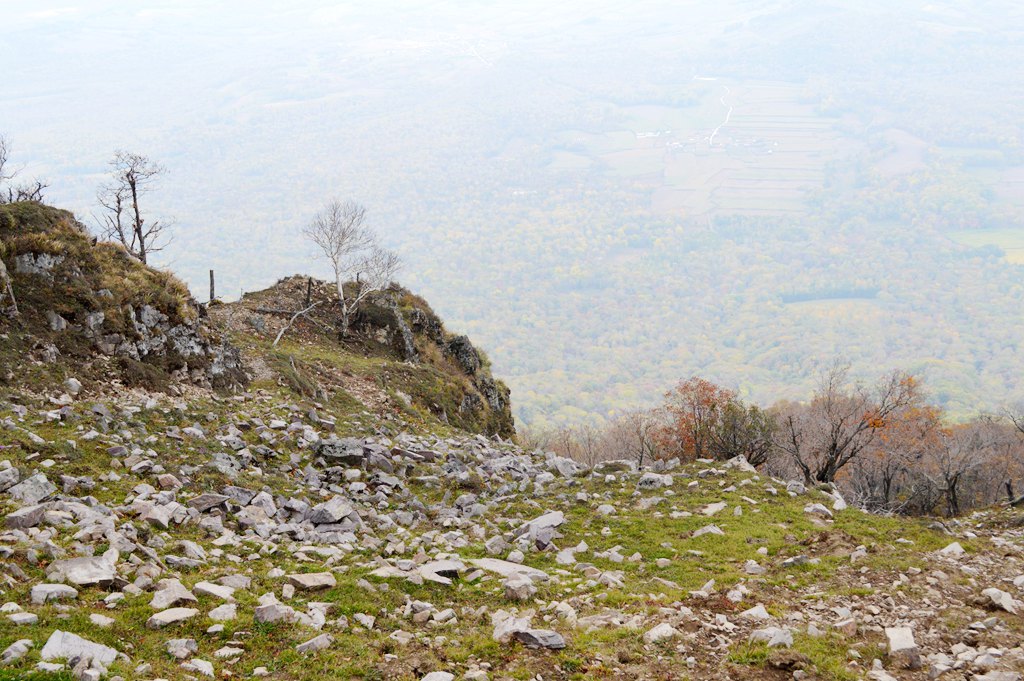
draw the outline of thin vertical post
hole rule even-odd
[[[312,277],[309,277],[307,281],[306,295],[305,300],[305,307],[308,308],[311,304]]]
[[[214,271],[212,268],[209,272],[209,299],[211,303],[215,298],[215,276]]]

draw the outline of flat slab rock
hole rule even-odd
[[[523,524],[516,530],[515,535],[520,536],[528,534],[532,537],[541,530],[560,526],[565,522],[564,513],[560,511],[553,511],[544,514]]]
[[[330,634],[325,633],[297,645],[296,650],[301,653],[316,652],[327,648],[333,643],[334,639]]]
[[[221,494],[209,493],[205,493],[190,499],[185,503],[200,512],[204,512],[221,505],[232,499],[231,497]]]
[[[55,630],[48,639],[40,654],[41,659],[45,661],[60,659],[71,659],[77,657],[88,657],[104,666],[108,666],[115,661],[119,652],[113,648],[93,642],[71,633],[59,630]]]
[[[57,491],[57,487],[48,480],[45,475],[39,473],[24,480],[8,489],[7,493],[26,504],[32,505],[37,504],[53,494]]]
[[[33,605],[41,605],[49,601],[68,599],[75,599],[78,595],[78,591],[72,587],[64,584],[39,584],[32,587],[31,592],[31,601]]]
[[[332,588],[337,585],[336,579],[332,573],[326,572],[322,573],[309,573],[291,574],[287,576],[287,581],[298,589],[307,590],[318,590]]]
[[[170,608],[170,609],[159,612],[150,617],[146,623],[146,627],[150,629],[159,629],[167,626],[185,621],[194,617],[199,614],[199,610],[192,608]]]
[[[17,510],[7,515],[5,519],[5,524],[8,528],[15,529],[23,529],[35,527],[42,521],[47,507],[43,504],[38,505],[27,506]]]
[[[182,603],[194,603],[198,602],[197,597],[179,581],[175,579],[165,579],[160,582],[156,590],[150,603],[150,607],[156,610],[163,610]]]
[[[315,525],[328,524],[336,524],[353,513],[353,507],[345,501],[343,497],[337,496],[329,500],[312,508],[307,519]]]
[[[544,648],[549,649],[562,649],[566,647],[566,641],[561,635],[554,631],[541,629],[528,629],[521,631],[517,631],[512,634],[513,638],[521,643],[527,648],[536,649]]]
[[[51,564],[47,571],[48,576],[52,579],[59,579],[80,586],[102,585],[111,583],[116,577],[116,572],[114,562],[105,557],[82,557],[56,561]]]
[[[408,570],[404,570],[396,566],[385,566],[374,570],[371,574],[378,577],[389,578],[399,577],[409,579],[420,579],[448,586],[453,584],[452,579],[467,568],[461,560],[443,559],[428,562]]]
[[[482,558],[478,559],[470,559],[470,564],[487,571],[496,573],[504,577],[508,577],[514,574],[520,574],[525,575],[534,580],[541,581],[546,581],[551,578],[547,573],[541,570],[509,561],[492,558]]]

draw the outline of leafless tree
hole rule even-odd
[[[12,202],[27,201],[42,202],[44,199],[44,191],[50,186],[46,181],[35,179],[29,182],[20,184],[15,187],[9,187],[7,193],[7,201]]]
[[[973,506],[966,497],[977,488],[975,479],[987,463],[989,451],[994,444],[991,433],[978,423],[971,423],[964,426],[952,428],[943,433],[940,446],[933,454],[931,465],[925,474],[944,502],[946,513],[950,516],[958,515],[966,506]]]
[[[9,164],[10,144],[6,137],[0,135],[0,185],[2,185],[14,177],[16,173],[9,168]]]
[[[147,156],[118,150],[111,161],[111,180],[98,189],[97,198],[102,210],[98,219],[101,235],[105,238],[117,241],[142,262],[147,263],[150,255],[164,249],[170,242],[166,230],[171,226],[169,221],[145,217],[141,204],[142,198],[154,190],[160,177],[167,171]]]
[[[793,406],[780,420],[775,442],[777,448],[789,456],[802,474],[807,484],[818,482],[834,482],[837,474],[869,446],[894,413],[911,402],[915,393],[915,380],[903,372],[894,372],[883,379],[873,391],[859,385],[848,388],[848,366],[836,363],[824,376],[810,404]]]
[[[8,203],[24,201],[30,201],[41,202],[44,197],[44,191],[50,186],[47,182],[37,179],[14,186],[11,182],[20,172],[11,166],[10,161],[11,144],[6,137],[0,135],[0,203]]]
[[[520,424],[517,428],[517,440],[522,449],[529,451],[546,450],[551,447],[553,439],[553,433],[547,429],[532,427]]]
[[[639,467],[655,458],[658,452],[657,431],[661,425],[654,412],[647,410],[635,410],[626,413],[616,419],[609,428],[608,435],[610,442],[610,447],[621,454],[625,454],[636,461]]]
[[[304,229],[304,235],[315,244],[330,263],[334,274],[341,314],[340,336],[347,337],[352,316],[370,295],[387,287],[402,266],[397,254],[382,248],[378,245],[374,234],[366,224],[366,208],[354,202],[333,200],[325,206]]]

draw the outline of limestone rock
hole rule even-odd
[[[55,630],[48,639],[40,653],[41,659],[45,661],[60,659],[68,660],[81,657],[86,657],[107,667],[117,659],[118,652],[113,648],[87,640],[75,634],[59,630]]]
[[[198,609],[177,607],[164,610],[155,614],[148,619],[145,626],[150,629],[159,629],[188,620],[199,614]]]
[[[536,649],[544,648],[558,650],[566,647],[566,641],[560,634],[554,631],[541,629],[529,629],[513,633],[513,638],[521,643],[527,648]]]
[[[329,573],[308,573],[292,574],[287,576],[288,582],[298,589],[309,591],[333,588],[338,584],[333,574]]]
[[[78,598],[78,591],[72,587],[62,584],[40,584],[32,587],[30,594],[32,605],[41,605],[49,601],[72,599]]]
[[[917,669],[921,664],[919,650],[914,638],[913,632],[910,627],[886,627],[885,631],[890,655],[901,663],[906,668]]]

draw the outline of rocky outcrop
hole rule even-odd
[[[235,389],[248,383],[238,352],[213,328],[184,285],[168,273],[149,268],[112,243],[96,243],[70,213],[34,203],[3,205],[5,229],[0,230],[0,241],[22,310],[23,332],[18,339],[35,358],[46,363],[67,362],[78,374],[83,364],[103,357],[116,359],[125,382],[154,388],[180,381],[222,389]]]

